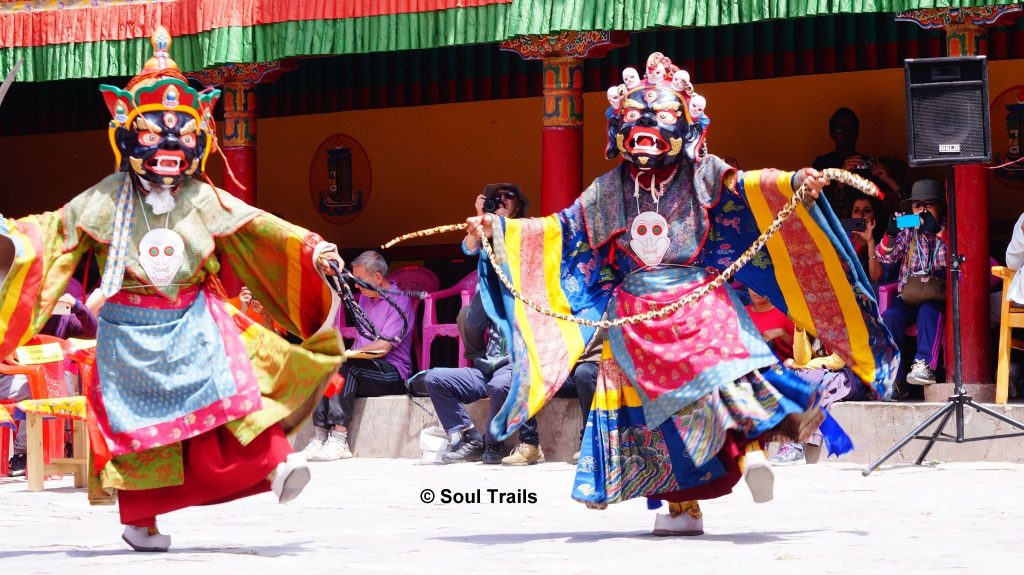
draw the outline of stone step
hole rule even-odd
[[[356,457],[418,459],[421,454],[419,446],[419,431],[439,424],[429,398],[411,398],[403,396],[357,399],[350,434],[350,444]],[[939,403],[843,402],[833,406],[831,413],[853,439],[856,449],[838,460],[856,463],[871,463],[943,405]],[[575,399],[553,399],[537,416],[541,445],[547,461],[568,461],[579,448],[579,433],[584,422]],[[978,441],[959,444],[938,442],[928,454],[928,461],[999,461],[1024,463],[1024,440],[1017,438]],[[1009,425],[968,407],[965,411],[965,428],[968,438],[1017,431]],[[913,463],[924,446],[924,441],[915,440],[896,453],[887,463]],[[468,406],[468,411],[477,428],[484,430],[488,411],[488,400],[484,399]],[[1024,423],[1024,404],[995,405],[985,404],[996,412]],[[297,449],[304,447],[313,433],[308,422],[292,439]],[[951,418],[945,429],[948,434],[955,435],[955,420]],[[505,441],[509,451],[517,444],[515,438]]]

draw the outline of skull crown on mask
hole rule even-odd
[[[641,170],[668,168],[685,158],[696,163],[707,129],[708,119],[703,114],[706,103],[702,97],[696,104],[692,101],[695,97],[688,72],[680,69],[661,53],[655,52],[648,58],[645,77],[642,81],[633,67],[623,70],[624,90],[608,89],[608,97],[611,108],[608,113],[608,145],[605,156],[610,159],[618,155]],[[700,118],[690,112],[701,112]]]

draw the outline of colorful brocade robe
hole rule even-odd
[[[150,489],[183,483],[182,441],[225,425],[244,446],[273,424],[281,424],[287,432],[303,421],[342,361],[342,344],[330,325],[338,305],[313,262],[319,236],[266,213],[204,183],[189,179],[177,191],[174,209],[167,215],[144,217],[141,195],[137,197],[122,289],[101,308],[97,350],[98,381],[89,396],[104,442],[93,449],[108,460],[99,473],[103,488]],[[123,175],[114,173],[58,210],[15,220],[0,218],[0,357],[4,357],[41,329],[81,259],[92,250],[102,270],[110,247],[114,215]],[[166,226],[182,236],[185,254],[170,286],[152,287],[139,261],[137,246],[150,227]],[[298,347],[239,313],[210,288],[208,280],[218,272],[226,262],[279,324],[305,340]]]
[[[713,459],[731,428],[754,440],[785,416],[813,406],[814,394],[778,364],[727,285],[668,317],[609,330],[573,494],[580,501],[604,503],[689,489],[726,472]],[[544,218],[501,220],[494,233],[495,260],[516,289],[528,298],[555,311],[590,320],[635,314],[662,307],[704,284],[739,257],[769,225],[793,193],[793,173],[765,170],[739,173],[714,156],[706,156],[689,177],[680,173],[657,201],[647,190],[637,190],[626,163],[598,178],[569,209]],[[882,323],[868,281],[842,228],[825,201],[802,206],[735,278],[762,295],[841,358],[880,397],[888,397],[900,358],[892,338]],[[484,260],[479,267],[485,308],[511,341],[514,372],[509,398],[491,424],[494,435],[505,438],[543,407],[565,380],[596,329],[542,315],[511,296]],[[671,244],[660,268],[647,269],[630,248],[632,219],[644,211],[656,211],[668,221]]]

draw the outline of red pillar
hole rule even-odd
[[[257,202],[256,189],[256,123],[255,119],[256,105],[254,90],[256,85],[240,82],[225,82],[223,86],[224,118],[220,143],[227,162],[235,178],[228,177],[225,173],[224,189],[249,204],[255,206]]]
[[[542,148],[542,182],[541,209],[543,215],[554,213],[568,207],[583,190],[582,172],[583,104],[583,59],[570,57],[544,58],[544,106]]]
[[[958,252],[966,257],[961,267],[960,282],[960,312],[962,368],[963,383],[968,384],[992,383],[994,379],[989,359],[991,348],[989,325],[989,279],[990,275],[989,224],[989,170],[984,165],[963,165],[954,167]],[[1012,23],[1022,12],[1021,4],[1010,5],[928,9],[903,12],[896,15],[896,20],[913,22],[924,28],[945,29],[948,56],[969,56],[986,54],[986,27],[998,21],[1002,24]],[[951,298],[947,298],[946,315],[946,352],[947,381],[954,375]],[[926,388],[925,399],[944,400],[948,394],[946,389],[937,390],[942,394],[930,396]],[[976,399],[989,400],[985,395],[992,386],[985,386],[985,393],[974,392]]]
[[[961,266],[960,283],[960,315],[962,374],[964,384],[979,383],[994,383],[990,359],[989,280],[990,276],[988,170],[984,165],[963,165],[954,167],[954,176],[956,188],[956,206],[958,251],[967,257]],[[949,381],[954,373],[953,353],[946,353],[946,362]],[[952,350],[952,321],[946,321],[947,350]],[[951,298],[947,298],[947,318],[952,318]]]
[[[282,73],[295,67],[292,62],[273,61],[265,63],[246,63],[230,64],[189,74],[190,78],[198,81],[206,87],[220,86],[223,92],[224,118],[218,128],[218,144],[223,152],[227,163],[221,188],[251,205],[257,206],[256,123],[256,106],[255,89],[257,85],[275,80]],[[239,279],[229,266],[223,263],[219,276],[226,292],[232,296],[237,295],[242,285]]]
[[[542,137],[541,192],[541,215],[551,214],[569,206],[583,190],[582,168],[583,164],[583,64],[586,57],[603,57],[609,50],[628,44],[628,33],[601,31],[567,31],[554,36],[521,36],[502,42],[499,49],[515,52],[526,60],[543,60],[544,103]]]
[[[956,202],[958,251],[967,256],[961,267],[960,292],[962,375],[964,383],[993,383],[990,361],[989,298],[990,255],[989,241],[989,171],[985,165],[962,165],[954,167],[954,179],[956,187]],[[984,54],[986,50],[986,29],[979,25],[964,23],[948,25],[946,29],[947,56],[971,56]],[[947,321],[947,348],[952,350],[952,321]],[[948,373],[954,373],[953,354],[948,352],[946,362]],[[952,317],[951,297],[947,299],[947,317]]]

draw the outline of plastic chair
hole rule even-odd
[[[404,291],[420,291],[429,293],[438,290],[440,286],[440,281],[435,273],[424,267],[410,266],[391,271],[388,275],[388,281]],[[413,306],[410,326],[413,350],[412,357],[415,358],[419,357],[422,343],[420,333],[416,328],[420,302],[419,298],[412,298]],[[343,338],[354,339],[358,334],[355,327],[347,326],[344,309],[339,311],[339,331]]]
[[[937,330],[938,336],[933,343],[931,353],[932,359],[929,366],[933,371],[937,369],[940,364],[939,361],[940,353],[943,349],[944,335],[944,313],[940,312],[938,319]],[[880,285],[878,289],[878,303],[879,315],[881,316],[889,306],[893,299],[898,297],[897,288],[897,283]],[[905,329],[905,335],[913,337],[918,337],[918,329],[916,323]]]
[[[9,461],[11,454],[12,431],[17,432],[16,422],[13,421],[13,415],[15,402],[7,401],[0,401],[0,476],[6,477],[10,474]],[[12,425],[13,427],[4,424]]]
[[[435,273],[424,267],[404,267],[389,273],[388,280],[401,289],[407,291],[436,292],[440,287],[440,281]],[[411,298],[413,303],[412,313],[409,327],[412,339],[412,350],[411,359],[421,357],[422,340],[420,332],[417,328],[420,305],[423,300],[416,298]],[[421,363],[420,369],[426,369]]]
[[[995,403],[1000,404],[1008,403],[1009,389],[1009,373],[1011,349],[1024,349],[1024,341],[1013,338],[1012,328],[1024,327],[1024,306],[1010,301],[1008,297],[1009,287],[1016,271],[1002,266],[992,266],[992,274],[1002,279],[1002,289],[996,379],[996,390]]]
[[[457,295],[461,296],[462,307],[469,305],[479,282],[477,272],[472,272],[453,286],[444,290],[430,293],[424,301],[424,309],[422,329],[422,348],[420,356],[420,370],[429,368],[430,351],[433,340],[438,337],[450,337],[458,339],[458,367],[465,367],[469,365],[465,357],[464,344],[461,339],[457,324],[453,323],[449,324],[436,323],[437,317],[437,301]]]
[[[74,487],[86,487],[88,475],[88,440],[85,421],[68,416],[36,413],[26,410],[27,440],[27,475],[30,491],[43,491],[45,476],[70,472],[74,474]],[[51,399],[78,399],[84,402],[84,396],[70,397],[64,380],[65,359],[41,364],[29,365],[20,364],[12,357],[0,366],[0,373],[11,374],[21,373],[27,377],[33,400],[20,404]],[[71,357],[84,364],[85,354],[66,341],[51,336],[37,335],[30,340],[28,345],[55,343],[60,345],[65,357]],[[64,418],[73,419],[73,457],[65,457]],[[83,385],[87,390],[95,373],[91,365],[82,365]]]

